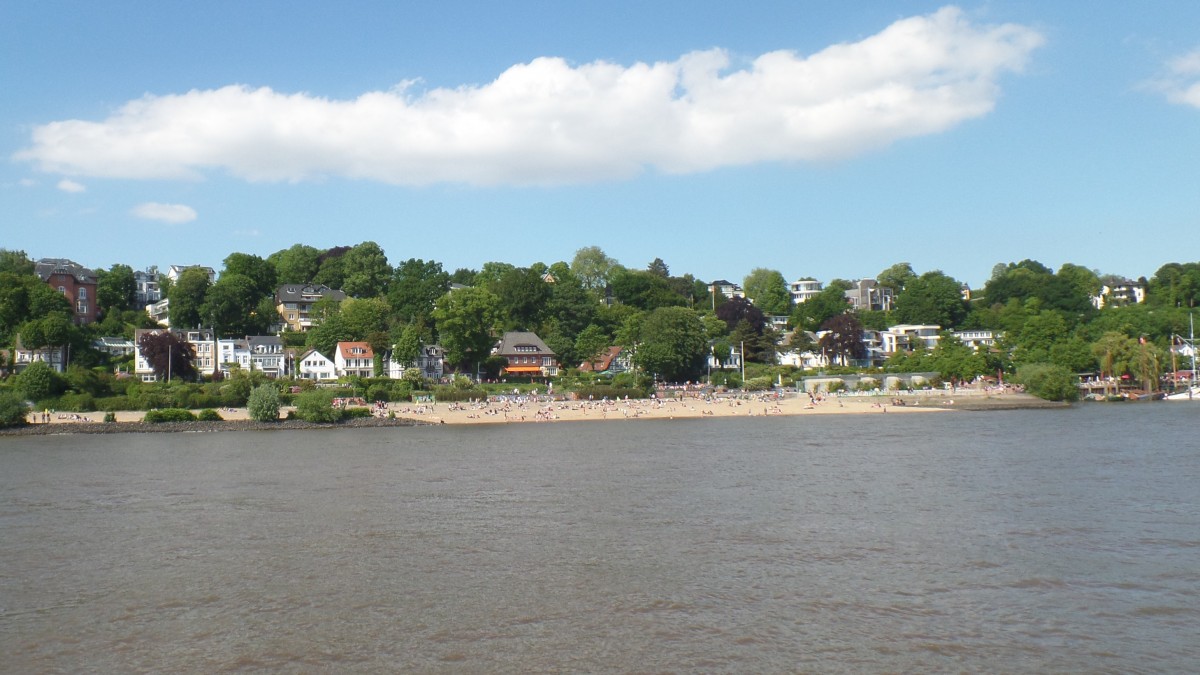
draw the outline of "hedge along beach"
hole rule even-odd
[[[377,408],[375,417],[337,424],[297,424],[292,420],[276,425],[269,423],[252,423],[255,429],[288,429],[347,426],[399,426],[415,424],[492,424],[653,419],[688,419],[769,416],[795,416],[841,414],[905,414],[943,412],[957,410],[992,410],[1022,408],[1063,408],[1068,404],[1047,402],[1024,393],[986,394],[961,390],[957,392],[925,392],[892,396],[835,396],[813,399],[806,395],[779,397],[746,395],[737,397],[640,399],[587,401],[551,400],[547,397],[517,396],[494,397],[486,402],[419,403],[393,402]],[[247,408],[219,408],[223,422],[193,422],[177,424],[142,424],[145,411],[121,411],[115,413],[116,423],[102,423],[105,413],[49,413],[49,424],[41,423],[43,412],[31,413],[30,420],[38,423],[7,430],[11,433],[109,433],[154,431],[244,429],[251,423]],[[283,407],[280,414],[284,416],[293,408]]]

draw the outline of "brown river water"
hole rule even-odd
[[[1200,668],[1200,404],[1091,404],[1068,410],[580,423],[316,431],[24,437],[0,438],[0,671],[13,673],[274,672],[548,673],[1033,672],[1194,672]]]

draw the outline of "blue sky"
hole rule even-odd
[[[1068,261],[1113,274],[1150,277],[1164,262],[1200,260],[1200,3],[1189,0],[1138,3],[1010,0],[954,5],[923,2],[606,2],[441,3],[423,8],[395,2],[31,2],[0,5],[0,246],[38,257],[68,257],[91,267],[205,264],[216,267],[233,250],[264,256],[298,242],[324,248],[373,240],[394,264],[411,257],[438,260],[449,270],[496,260],[522,265],[571,259],[578,248],[596,244],[627,267],[641,268],[658,256],[677,274],[738,280],[755,267],[779,269],[788,279],[872,276],[895,262],[909,261],[919,273],[936,268],[978,287],[996,263],[1032,258],[1055,268]]]

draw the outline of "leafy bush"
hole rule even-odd
[[[43,361],[34,361],[15,377],[16,387],[25,393],[26,398],[33,400],[43,400],[60,393],[64,387],[64,381],[50,366]]]
[[[1068,369],[1061,365],[1045,363],[1036,363],[1021,366],[1016,373],[1016,381],[1024,385],[1029,393],[1046,400],[1055,401],[1074,401],[1078,396],[1078,388],[1076,384],[1076,378]]]
[[[381,401],[386,402],[391,400],[391,394],[390,387],[384,384],[373,384],[368,387],[367,396],[367,400],[372,401]]]
[[[763,391],[771,388],[775,381],[769,376],[763,376],[759,377],[748,378],[743,388],[750,391]]]
[[[615,400],[627,396],[630,398],[646,398],[647,394],[644,390],[628,387],[622,387],[606,385],[596,385],[575,390],[577,395],[581,400],[601,400],[606,397],[611,400]]]
[[[96,410],[94,397],[89,393],[68,393],[62,395],[59,399],[59,408],[65,410],[75,412],[88,412]]]
[[[178,422],[196,421],[196,416],[188,410],[179,408],[165,408],[167,409],[152,410],[147,412],[144,418],[144,422],[151,423]]]
[[[96,410],[105,411],[121,411],[137,409],[133,402],[126,395],[119,395],[96,399],[95,404]]]
[[[318,390],[297,395],[295,399],[297,417],[305,421],[317,423],[330,423],[342,421],[346,414],[344,409],[333,407],[332,402],[334,397],[333,392],[326,390]]]
[[[103,418],[103,422],[108,423],[116,423],[116,416],[115,412],[110,411],[105,413]]]
[[[351,419],[373,417],[373,412],[370,408],[360,407],[351,407],[342,411],[345,413],[343,419]]]
[[[482,400],[487,398],[487,392],[481,389],[459,389],[452,386],[440,386],[435,388],[433,393],[436,401],[446,402],[467,401],[474,399]]]
[[[27,423],[27,416],[29,412],[29,407],[21,397],[15,393],[11,392],[0,392],[0,427],[7,427],[20,426]]]
[[[280,403],[278,388],[274,384],[267,383],[254,388],[250,393],[247,404],[249,416],[253,420],[263,422],[270,422],[277,421],[279,417]]]
[[[223,421],[223,419],[219,413],[215,410],[210,408],[207,408],[200,411],[195,417],[200,421]]]

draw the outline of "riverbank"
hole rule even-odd
[[[0,430],[0,435],[25,435],[299,430],[310,429],[390,427],[429,425],[497,424],[646,419],[689,419],[735,417],[799,416],[841,414],[909,414],[954,411],[980,411],[1069,407],[1064,403],[1044,401],[1028,394],[1014,393],[990,395],[937,392],[896,396],[849,396],[812,400],[806,396],[773,400],[768,397],[719,398],[708,400],[693,398],[660,400],[650,399],[607,401],[539,401],[521,398],[483,403],[391,404],[374,417],[358,418],[335,424],[317,424],[294,419],[263,423],[250,420],[246,408],[223,408],[218,411],[224,420],[148,424],[142,422],[143,411],[116,412],[116,422],[103,423],[103,413],[50,413],[49,423],[40,423]]]

